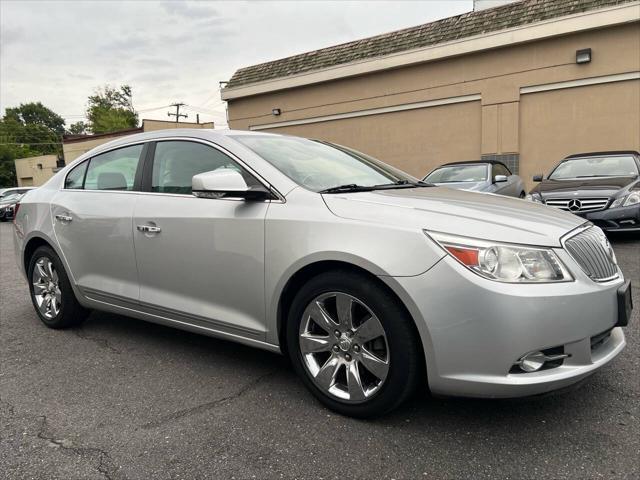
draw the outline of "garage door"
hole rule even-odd
[[[523,178],[532,186],[531,177],[537,173],[547,173],[559,160],[571,154],[587,152],[614,150],[640,150],[640,80],[627,81],[542,92],[522,95],[520,103],[520,144],[521,156],[520,171]]]
[[[364,152],[406,171],[415,176],[422,177],[434,167],[446,162],[464,160],[475,160],[480,158],[481,138],[481,109],[479,100],[470,102],[439,106],[323,122],[269,129],[270,132],[295,135],[332,141]]]

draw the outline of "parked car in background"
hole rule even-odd
[[[613,151],[571,155],[560,162],[545,179],[541,174],[533,177],[533,181],[540,182],[527,196],[529,200],[565,210],[585,218],[607,231],[640,231],[640,153],[633,151]]]
[[[21,194],[25,193],[30,190],[31,190],[37,187],[9,187],[7,188],[1,188],[0,191],[0,199],[7,196],[15,194]]]
[[[398,406],[426,381],[436,394],[488,397],[515,397],[542,393],[578,382],[610,362],[626,346],[623,330],[631,315],[631,290],[601,229],[569,213],[512,198],[434,187],[364,154],[326,142],[256,132],[200,130],[168,130],[123,137],[87,152],[21,201],[14,224],[17,263],[26,276],[35,313],[50,328],[68,328],[85,320],[88,308],[109,311],[287,354],[306,387],[326,406],[346,415],[365,417],[382,414]]]
[[[15,193],[1,197],[0,200],[0,221],[8,221],[14,218],[14,214],[16,206],[25,194],[26,193]]]
[[[501,161],[470,161],[468,162],[454,162],[445,164],[433,170],[423,180],[429,183],[444,187],[486,193],[491,193],[521,198],[525,198],[525,189],[523,181],[518,175],[514,175]]]

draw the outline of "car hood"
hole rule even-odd
[[[484,181],[480,182],[459,182],[437,183],[433,184],[440,187],[444,187],[454,189],[466,190],[471,191],[484,191],[488,186],[488,182]]]
[[[545,246],[560,246],[560,237],[584,223],[584,219],[563,211],[532,202],[497,195],[436,187],[383,190],[352,193],[322,195],[328,207],[337,216],[350,219],[388,224],[404,228],[416,228],[503,242]]]
[[[584,178],[564,180],[544,180],[533,189],[531,193],[538,193],[543,196],[546,194],[559,194],[580,191],[586,194],[590,192],[594,194],[612,194],[624,188],[637,181],[639,177],[600,177],[596,178]]]

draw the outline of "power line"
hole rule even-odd
[[[61,142],[36,142],[32,143],[16,142],[11,142],[9,143],[0,143],[0,145],[59,145],[63,143]]]

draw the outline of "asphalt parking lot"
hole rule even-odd
[[[581,479],[640,478],[640,239],[617,237],[612,242],[626,276],[632,279],[636,308],[631,326],[626,329],[628,348],[612,363],[575,390],[541,398],[499,401],[430,398],[423,393],[390,416],[373,421],[360,421],[338,416],[322,408],[306,391],[281,356],[111,314],[93,313],[81,328],[68,331],[47,330],[33,313],[26,284],[14,264],[10,224],[0,224],[0,478],[51,479],[358,478],[435,479],[446,478]]]

